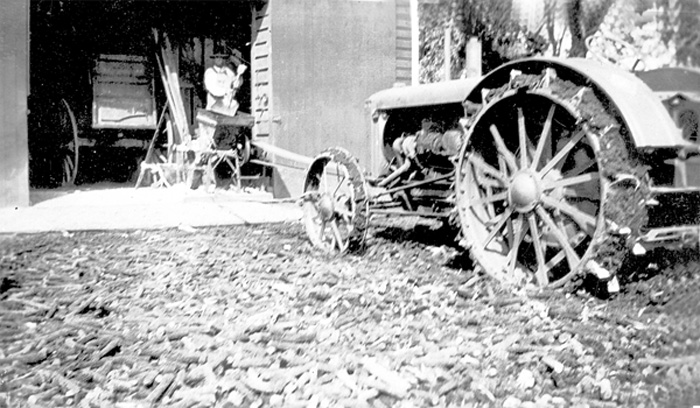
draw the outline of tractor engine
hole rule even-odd
[[[393,158],[391,168],[392,172],[378,181],[378,187],[395,188],[399,190],[391,194],[395,203],[399,203],[404,210],[424,214],[443,214],[453,206],[452,195],[453,172],[455,167],[453,160],[459,153],[464,134],[461,130],[453,129],[441,132],[439,128],[430,122],[424,121],[423,129],[413,134],[404,133],[391,142],[391,151]]]
[[[458,154],[461,144],[463,135],[461,131],[457,130],[449,130],[443,133],[436,131],[424,129],[412,135],[405,134],[398,138],[393,142],[392,147],[402,165],[408,161],[410,161],[420,169],[429,170],[433,170],[442,173],[453,170],[455,165],[449,159]]]

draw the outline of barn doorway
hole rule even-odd
[[[140,82],[139,92],[149,92],[157,118],[163,110],[166,100],[155,55],[158,51],[153,30],[161,35],[165,33],[178,51],[178,71],[188,119],[193,122],[193,112],[204,105],[205,93],[202,81],[214,43],[239,51],[246,58],[250,53],[252,11],[253,1],[142,1],[138,0],[84,1],[32,0],[30,4],[30,87],[28,123],[30,186],[34,188],[53,188],[65,186],[68,180],[76,185],[108,182],[123,183],[133,181],[138,164],[145,154],[147,145],[155,134],[157,123],[147,120],[140,124],[120,127],[117,118],[111,126],[96,125],[96,100],[95,72],[101,60],[125,58]],[[250,111],[250,82],[247,78],[236,96],[243,110]],[[77,159],[78,169],[72,181],[70,176]],[[119,88],[111,87],[105,93],[119,93]],[[141,105],[132,107],[136,113]]]

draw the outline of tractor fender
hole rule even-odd
[[[683,139],[681,130],[676,125],[659,98],[641,79],[629,72],[613,65],[580,58],[563,59],[559,58],[528,58],[504,64],[487,75],[481,81],[467,96],[467,101],[478,104],[482,103],[482,89],[497,88],[509,82],[512,70],[516,70],[526,74],[541,74],[545,68],[554,68],[558,77],[576,84],[590,87],[605,98],[610,108],[616,110],[629,131],[633,143],[638,149],[679,148],[693,145],[689,142]]]
[[[651,90],[664,99],[679,94],[683,94],[695,100],[700,100],[700,69],[687,67],[667,67],[647,71],[635,72],[636,75],[649,86]]]

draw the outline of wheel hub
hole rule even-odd
[[[532,210],[539,201],[541,190],[538,179],[535,175],[528,172],[523,172],[516,175],[512,180],[509,189],[509,198],[510,202],[518,212],[524,212]]]
[[[318,202],[318,207],[319,214],[324,221],[327,221],[331,219],[334,213],[334,201],[332,197],[328,195],[324,194],[320,198]]]

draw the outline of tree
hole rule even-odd
[[[585,57],[587,52],[585,42],[587,38],[597,32],[605,17],[615,0],[567,0],[565,4],[566,15],[569,28],[571,32],[571,48],[569,52],[569,57]]]
[[[477,37],[482,43],[482,52],[483,70],[487,72],[508,61],[541,53],[546,47],[546,40],[538,34],[530,32],[513,18],[512,7],[512,0],[440,0],[436,3],[420,5],[420,42],[421,82],[434,82],[440,80],[444,62],[443,54],[445,30],[448,29],[452,39],[451,62],[451,77],[460,77],[464,71],[465,61],[465,46],[470,37]]]
[[[663,23],[662,36],[663,40],[669,45],[675,47],[676,51],[676,63],[680,65],[696,66],[700,66],[700,0],[662,0],[658,2],[661,9],[661,19]]]
[[[615,62],[624,67],[630,69],[634,66],[634,61],[639,60],[644,64],[637,64],[637,69],[653,69],[666,66],[700,66],[700,0],[664,0],[655,2],[650,0],[617,0],[609,9],[604,21],[600,26],[599,33],[593,37],[590,50],[593,54]],[[610,38],[616,40],[611,43]]]

